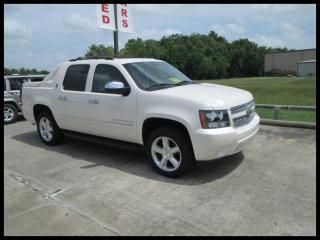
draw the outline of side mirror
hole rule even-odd
[[[110,81],[105,84],[105,91],[106,93],[115,94],[119,94],[124,96],[128,96],[130,92],[130,87],[126,87],[122,82],[118,81]]]

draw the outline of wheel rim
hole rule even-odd
[[[45,141],[50,141],[53,137],[53,130],[52,125],[49,119],[45,117],[42,117],[39,122],[39,127],[40,133],[42,137]]]
[[[168,172],[174,171],[179,168],[180,165],[182,160],[181,151],[179,147],[171,138],[163,136],[156,138],[153,142],[151,148],[151,152],[153,160],[158,167],[162,170]]]
[[[4,121],[11,121],[14,117],[14,110],[10,107],[4,107]]]

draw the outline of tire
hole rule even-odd
[[[10,124],[16,122],[16,120],[18,116],[18,111],[16,107],[12,104],[4,104],[4,124]]]
[[[46,144],[51,146],[56,145],[62,142],[63,138],[63,135],[61,131],[55,121],[51,113],[47,111],[43,111],[42,113],[41,111],[37,117],[37,131],[42,142]]]
[[[157,128],[153,133],[151,133],[146,142],[146,150],[149,161],[155,170],[159,173],[165,176],[174,178],[182,176],[186,172],[192,167],[195,163],[194,155],[191,143],[188,136],[182,131],[178,129],[170,127]],[[166,141],[168,144],[163,145]],[[169,148],[165,147],[169,145]]]

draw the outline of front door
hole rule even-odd
[[[105,92],[105,86],[108,81],[121,81],[126,86],[130,86],[120,71],[115,66],[107,64],[98,64],[95,69],[92,79],[92,86],[89,99],[87,104],[90,120],[90,130],[94,132],[95,135],[122,140],[135,142],[137,140],[136,131],[136,93],[132,90],[128,96],[123,96],[119,94],[110,94]]]

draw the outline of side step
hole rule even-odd
[[[139,144],[122,141],[103,137],[87,134],[77,132],[68,130],[62,129],[63,134],[68,137],[90,142],[95,143],[101,145],[105,145],[111,147],[135,151],[139,150],[140,151],[144,150],[144,146]]]

